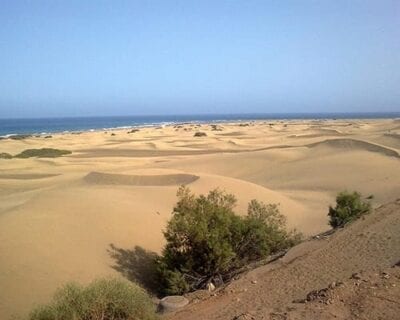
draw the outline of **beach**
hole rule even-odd
[[[15,155],[27,149],[52,148],[72,151],[70,155],[54,158],[0,159],[0,302],[0,319],[6,319],[15,314],[25,314],[36,304],[46,302],[58,287],[71,280],[85,284],[100,276],[125,276],[116,270],[111,248],[132,249],[137,246],[152,252],[160,253],[164,244],[163,231],[172,213],[178,187],[184,184],[197,194],[219,188],[235,195],[238,201],[237,211],[245,215],[248,203],[252,198],[268,203],[279,203],[280,211],[287,217],[288,228],[295,228],[307,237],[329,230],[327,211],[329,206],[334,204],[336,194],[343,190],[357,190],[367,197],[372,196],[373,207],[398,199],[400,192],[400,119],[365,119],[309,120],[266,120],[203,124],[187,123],[125,129],[84,131],[30,136],[17,140],[8,138],[0,140],[0,152]]]

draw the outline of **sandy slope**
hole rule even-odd
[[[52,138],[34,137],[18,141],[8,139],[0,140],[0,151],[15,154],[27,148],[52,147],[71,150],[72,155],[54,159],[24,159],[0,160],[0,296],[0,319],[7,319],[13,313],[26,313],[33,304],[46,301],[58,286],[69,280],[75,280],[85,283],[100,275],[118,274],[111,266],[115,263],[107,251],[111,242],[121,248],[131,248],[138,245],[148,250],[159,252],[163,244],[162,230],[170,216],[178,186],[183,183],[188,185],[197,193],[205,193],[218,186],[238,196],[238,212],[244,214],[249,200],[255,198],[268,202],[280,203],[282,212],[288,217],[288,226],[297,228],[308,235],[327,230],[327,205],[333,202],[335,194],[342,189],[357,189],[366,195],[375,194],[374,205],[395,200],[400,194],[399,146],[397,136],[400,132],[398,121],[390,120],[297,121],[249,122],[245,125],[236,123],[219,125],[216,132],[211,126],[190,124],[157,128],[143,128],[138,132],[127,134],[128,130],[85,132],[78,134],[55,134]],[[192,137],[198,131],[206,132],[208,137]]]
[[[399,301],[400,291],[393,289],[388,292],[381,292],[386,300],[392,298],[388,305],[389,310],[381,310],[371,317],[358,305],[345,304],[351,299],[356,302],[359,294],[365,297],[372,296],[372,292],[362,292],[361,288],[368,289],[377,289],[378,285],[376,280],[372,282],[364,280],[356,281],[348,280],[354,273],[366,272],[371,275],[384,271],[400,262],[400,199],[399,201],[385,205],[366,217],[338,231],[330,237],[321,239],[311,240],[293,248],[283,258],[242,275],[240,279],[234,281],[223,290],[203,301],[189,305],[186,309],[166,317],[173,320],[186,319],[233,319],[244,314],[248,316],[240,319],[331,319],[335,318],[344,319],[396,319],[400,310]],[[340,306],[343,310],[334,309],[321,311],[321,307],[305,308],[299,301],[304,300],[311,291],[326,288],[333,283],[338,283],[347,281],[347,286],[358,286],[362,283],[368,283],[359,287],[356,294],[351,288],[340,289],[341,293],[331,296],[331,300],[336,299],[336,303],[343,302]],[[380,305],[379,302],[358,301],[372,310]],[[348,313],[352,311],[365,314],[359,318]],[[400,278],[394,281],[395,286],[400,284]],[[389,281],[384,284],[388,290]],[[396,269],[395,274],[400,274]]]

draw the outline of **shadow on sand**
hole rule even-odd
[[[153,294],[158,294],[157,290],[158,288],[157,283],[156,260],[158,256],[155,252],[148,251],[139,246],[135,246],[133,250],[119,248],[112,244],[110,244],[110,248],[107,250],[110,255],[115,261],[115,264],[111,267],[119,272],[129,280],[135,282]]]

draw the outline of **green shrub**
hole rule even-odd
[[[59,157],[65,155],[71,154],[71,151],[66,150],[62,150],[50,148],[43,148],[39,149],[27,149],[20,153],[15,156],[17,158],[28,158],[32,157],[47,158],[52,158]]]
[[[32,137],[32,135],[28,134],[16,134],[18,135],[13,135],[9,136],[9,139],[16,140],[22,140]]]
[[[194,137],[203,137],[208,135],[204,132],[196,132],[194,135]]]
[[[56,292],[51,303],[47,305],[37,307],[29,316],[29,320],[123,320],[145,320],[156,319],[155,310],[153,303],[145,291],[136,285],[121,280],[113,279],[101,279],[93,282],[86,287],[71,283],[66,285]]]
[[[371,204],[367,201],[363,201],[360,193],[356,192],[351,192],[343,191],[338,194],[336,198],[336,204],[335,209],[330,205],[328,215],[330,218],[329,224],[334,228],[338,228],[360,217],[365,214],[368,214],[371,210]]]
[[[1,153],[0,154],[0,159],[12,159],[12,155],[8,153],[3,152]]]
[[[235,214],[233,210],[237,201],[234,196],[218,190],[213,190],[206,196],[202,195],[195,197],[187,187],[181,187],[178,192],[178,202],[174,209],[172,218],[168,223],[167,228],[164,233],[167,243],[163,251],[163,255],[159,260],[160,283],[164,294],[180,294],[200,288],[204,288],[210,281],[217,285],[230,278],[231,272],[243,266],[248,262],[263,258],[270,254],[286,249],[298,241],[298,235],[294,233],[288,233],[285,229],[285,219],[279,212],[277,205],[266,205],[255,200],[251,201],[248,208],[248,215],[244,217]]]

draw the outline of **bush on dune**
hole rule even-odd
[[[32,157],[47,158],[52,158],[59,157],[65,155],[71,154],[71,152],[72,151],[49,148],[43,148],[39,149],[28,149],[23,151],[15,156],[15,158],[28,158]]]
[[[86,287],[71,283],[66,285],[58,291],[56,293],[51,303],[47,305],[38,307],[30,313],[29,320],[123,320],[147,320],[156,319],[155,309],[151,300],[144,290],[136,285],[121,280],[113,279],[101,279],[93,282]]]
[[[235,197],[217,189],[210,192],[207,196],[203,195],[196,197],[187,187],[181,187],[178,192],[178,202],[174,208],[173,215],[164,234],[167,242],[159,262],[160,283],[164,294],[180,294],[204,287],[211,282],[217,285],[231,278],[232,272],[242,267],[249,262],[264,258],[272,254],[288,248],[298,242],[299,234],[287,232],[285,228],[285,219],[279,212],[277,205],[268,205],[254,200],[249,203],[248,210],[248,215],[243,217],[235,214],[233,210],[236,203]]]
[[[356,192],[351,192],[343,191],[338,194],[336,198],[336,206],[334,207],[330,206],[328,215],[330,218],[329,224],[334,228],[342,227],[346,224],[359,218],[363,215],[370,213],[371,209],[371,205],[370,202],[362,200],[360,193]]]
[[[8,153],[3,152],[1,153],[0,154],[0,159],[12,159],[12,155]]]
[[[194,137],[204,137],[208,135],[204,132],[196,132],[194,135]]]
[[[17,135],[13,135],[9,136],[9,139],[16,140],[23,140],[29,138],[30,138],[33,136],[29,134],[15,134]]]

